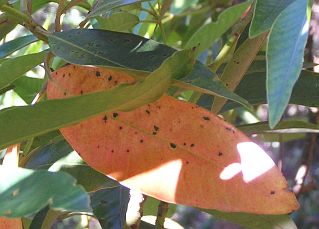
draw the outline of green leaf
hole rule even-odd
[[[319,106],[319,93],[318,89],[313,85],[319,85],[319,74],[314,72],[303,70],[300,75],[294,87],[289,103],[294,104],[317,107]],[[266,81],[266,72],[255,72],[250,74],[246,75],[235,91],[239,95],[248,100],[250,104],[256,105],[263,104],[267,104],[265,83]],[[238,104],[233,102],[234,101],[230,101],[223,107],[222,111],[229,110],[239,106]]]
[[[234,91],[244,76],[263,43],[267,36],[267,34],[263,34],[253,39],[248,39],[237,49],[232,58],[227,64],[223,71],[223,72],[220,78],[231,91]],[[222,107],[223,107],[227,100],[220,98],[215,98],[213,104],[211,111],[215,113],[218,113]]]
[[[234,6],[223,11],[218,17],[217,21],[206,24],[199,28],[187,42],[184,48],[188,48],[199,45],[199,54],[203,51],[208,48],[222,36],[227,30],[233,26],[236,21],[238,21],[248,7],[251,3],[251,1],[246,1],[246,2]]]
[[[158,207],[160,203],[160,201],[152,197],[148,196],[147,196],[146,200],[143,205],[143,214],[144,216],[149,215],[154,215],[156,216],[158,211]],[[169,218],[175,213],[176,209],[177,206],[174,204],[169,204],[169,208],[166,217]]]
[[[284,134],[293,133],[291,134],[298,133],[319,133],[319,126],[315,124],[304,121],[296,120],[286,120],[288,121],[283,121],[279,122],[277,126],[273,129],[269,128],[268,122],[260,122],[252,124],[248,124],[239,126],[236,127],[240,129],[240,130],[247,134],[270,133],[286,133]]]
[[[98,20],[99,25],[99,29],[109,30],[113,31],[117,31],[122,32],[127,31],[132,28],[139,23],[139,18],[135,15],[130,13],[124,12],[118,12],[120,13],[115,13],[110,16],[111,17],[106,18],[100,17],[96,17],[97,22]]]
[[[94,214],[97,218],[101,224],[102,228],[123,228],[126,219],[126,215],[127,207],[129,200],[129,189],[121,185],[116,186],[107,189],[102,189],[95,192],[91,194],[91,198],[92,206]]]
[[[2,58],[6,57],[16,51],[38,40],[35,36],[31,35],[27,35],[25,36],[19,37],[11,41],[5,43],[0,46],[0,58]]]
[[[49,38],[49,44],[52,52],[56,55],[71,63],[83,65],[87,65],[104,66],[118,68],[126,71],[133,70],[133,74],[136,73],[140,75],[145,74],[154,70],[167,58],[177,51],[172,48],[148,39],[132,34],[115,32],[103,30],[92,30],[81,29],[79,30],[72,30],[64,32],[52,34]],[[227,89],[214,75],[207,67],[197,61],[194,66],[193,70],[186,77],[179,79],[180,87],[190,87],[191,90],[198,90],[204,93],[221,96],[238,102],[249,108],[249,105],[247,102]],[[64,50],[70,50],[66,53]]]
[[[266,0],[268,1],[262,0],[256,0],[254,11],[253,19],[252,20],[249,31],[249,37],[252,38],[257,36],[260,34],[269,30],[281,12],[295,0]]]
[[[301,70],[303,59],[304,50],[308,34],[307,11],[307,1],[303,0],[296,0],[288,6],[279,16],[272,27],[269,38],[267,49],[267,98],[269,106],[269,124],[272,129],[279,121],[289,101],[292,91],[294,85],[297,80]]]
[[[22,76],[13,82],[12,85],[14,88],[14,90],[26,103],[30,104],[35,97],[38,92],[42,89],[44,82],[44,80],[43,79],[27,77],[28,76]]]
[[[122,85],[111,90],[102,91],[65,99],[53,100],[41,102],[32,106],[14,107],[0,111],[0,124],[1,128],[0,137],[0,149],[9,145],[37,135],[75,123],[103,112],[112,111],[112,110],[127,111],[151,102],[159,98],[168,88],[171,84],[171,79],[175,77],[180,77],[188,73],[192,68],[194,52],[190,50],[186,50],[177,52],[169,58],[156,70],[152,73],[142,82],[131,85]]]
[[[1,201],[0,210],[0,215],[8,217],[20,217],[27,216],[36,212],[43,208],[49,203],[51,208],[55,209],[73,211],[90,211],[89,200],[88,196],[84,189],[80,186],[75,185],[76,180],[69,175],[63,172],[58,172],[38,171],[20,168],[11,168],[3,166],[0,166],[0,203]]]
[[[90,12],[87,16],[88,18],[97,16],[102,15],[106,15],[115,9],[120,7],[129,5],[134,4],[140,3],[146,1],[150,1],[148,0],[97,0],[95,4]]]
[[[25,73],[36,66],[40,64],[43,60],[46,54],[46,50],[42,52],[33,54],[31,54],[8,59],[0,64],[0,73],[1,71],[0,80],[0,89],[7,87],[14,81],[20,77]]]
[[[218,218],[224,219],[235,223],[245,227],[245,228],[250,229],[297,229],[297,227],[291,218],[287,215],[260,215],[256,214],[240,213],[228,213],[222,212],[215,210],[203,210],[206,212]]]

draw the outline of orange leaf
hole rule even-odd
[[[10,219],[8,218],[4,218],[0,217],[0,228],[3,229],[23,229],[21,219],[15,218]]]
[[[146,194],[167,202],[232,212],[244,212],[266,214],[283,214],[288,213],[298,208],[298,203],[293,193],[287,191],[287,182],[268,155],[262,149],[234,127],[208,111],[193,104],[164,95],[160,100],[129,112],[117,112],[101,114],[72,126],[61,129],[62,134],[73,147],[90,166],[129,187],[137,189]],[[131,82],[135,80],[125,73],[103,68],[89,67],[69,65],[53,73],[53,79],[49,82],[47,92],[50,99],[67,97],[110,88],[121,82]]]

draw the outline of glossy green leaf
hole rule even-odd
[[[282,121],[278,123],[278,124],[274,129],[270,129],[268,123],[269,122],[262,122],[251,124],[242,125],[236,127],[238,128],[245,133],[251,135],[249,134],[268,133],[286,133],[284,134],[293,133],[319,133],[319,126],[305,121],[295,120],[285,120],[287,121]]]
[[[306,43],[308,34],[307,11],[307,1],[303,0],[296,0],[285,9],[281,12],[271,29],[267,49],[267,98],[269,106],[269,124],[272,129],[279,121],[289,101],[292,91],[294,85],[297,80],[301,70],[303,60],[304,50]]]
[[[102,189],[95,192],[91,194],[91,200],[92,204],[93,212],[101,224],[102,228],[123,228],[126,219],[126,215],[127,207],[129,200],[129,189],[121,185],[116,186],[107,189]]]
[[[27,35],[25,36],[19,37],[11,41],[5,43],[0,46],[0,58],[2,58],[6,57],[16,51],[38,40],[35,36],[31,35]]]
[[[38,211],[50,203],[51,208],[56,209],[72,211],[90,211],[90,204],[88,196],[84,189],[80,186],[75,185],[76,180],[66,173],[58,172],[38,171],[20,168],[11,168],[3,166],[0,166],[0,203],[1,201],[0,210],[0,215],[8,217],[20,217],[29,215]]]
[[[20,77],[25,73],[41,63],[46,55],[46,51],[43,51],[43,52],[32,54],[17,57],[9,59],[1,63],[0,64],[0,73],[1,71],[0,80],[0,89],[4,88],[8,86],[13,82]]]
[[[216,22],[213,22],[206,24],[199,28],[187,42],[184,48],[188,48],[199,45],[199,54],[203,51],[208,48],[222,36],[227,30],[233,26],[235,22],[237,22],[246,10],[251,3],[251,1],[246,1],[246,2],[236,5],[223,11],[219,16]]]
[[[250,26],[249,35],[251,38],[255,37],[264,32],[270,30],[271,27],[279,15],[288,5],[294,1],[295,0],[266,0],[268,1],[262,0],[256,0],[253,18]]]
[[[44,82],[44,80],[43,79],[27,77],[28,76],[24,76],[19,78],[12,83],[13,88],[14,86],[14,90],[26,103],[30,104],[35,97],[38,92],[42,89]]]
[[[71,63],[83,65],[89,65],[113,67],[125,70],[133,70],[133,73],[144,74],[154,70],[167,58],[177,51],[172,48],[148,39],[132,34],[122,33],[103,30],[88,30],[82,29],[80,30],[72,30],[60,33],[55,33],[49,36],[49,44],[53,53]],[[247,102],[227,89],[214,75],[207,67],[197,61],[193,69],[186,77],[179,79],[181,86],[193,87],[191,89],[199,90],[204,93],[221,96],[238,102],[249,108],[249,105]],[[64,50],[70,50],[66,53]]]
[[[214,210],[206,210],[204,211],[218,218],[224,219],[240,225],[248,229],[297,229],[297,227],[291,218],[287,215],[262,215],[243,213],[227,213]]]
[[[109,30],[113,31],[117,31],[122,32],[127,31],[132,28],[139,23],[139,18],[135,15],[130,13],[124,12],[118,12],[120,13],[115,13],[110,16],[111,17],[106,18],[100,17],[96,17],[97,22],[98,20],[99,25],[99,29]]]
[[[93,17],[107,14],[111,12],[115,9],[120,7],[129,5],[134,4],[140,3],[144,1],[150,1],[148,0],[97,0],[95,4],[90,12],[87,17]]]
[[[294,104],[317,107],[319,106],[319,93],[318,89],[313,85],[319,85],[319,74],[314,72],[303,70],[300,75],[300,76],[295,85],[291,95],[289,103]],[[254,73],[246,75],[235,91],[239,95],[248,100],[252,105],[267,104],[265,83],[266,81],[266,72],[254,72]],[[222,111],[228,110],[238,106],[238,104],[233,102],[234,101],[230,101],[223,107]]]
[[[45,101],[36,104],[32,106],[18,107],[13,107],[0,111],[0,124],[1,128],[0,137],[0,149],[9,145],[40,134],[69,125],[103,112],[115,110],[127,111],[151,102],[159,98],[168,88],[171,84],[171,79],[175,77],[180,77],[188,73],[192,68],[194,52],[190,50],[185,50],[177,52],[163,63],[160,68],[151,73],[143,82],[132,85],[122,85],[111,90],[103,91],[65,99]]]

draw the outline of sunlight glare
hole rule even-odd
[[[273,167],[276,165],[273,161],[263,149],[255,143],[253,142],[243,142],[238,144],[237,143],[237,148],[240,155],[241,160],[241,164],[243,176],[244,181],[248,183],[249,182],[255,179],[265,173]]]
[[[224,180],[228,180],[232,178],[236,175],[241,172],[242,168],[241,170],[241,164],[239,163],[233,163],[224,168],[220,175],[220,179]]]

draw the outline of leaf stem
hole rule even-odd
[[[166,218],[168,212],[169,206],[170,205],[166,202],[162,201],[160,201],[158,208],[157,216],[155,226],[156,229],[164,229],[165,218]]]
[[[1,5],[0,8],[0,10],[8,14],[8,16],[10,16],[20,24],[25,27],[29,30],[38,38],[46,43],[48,43],[48,37],[47,39],[48,32],[34,21],[31,16],[28,15],[14,8],[7,5]]]

